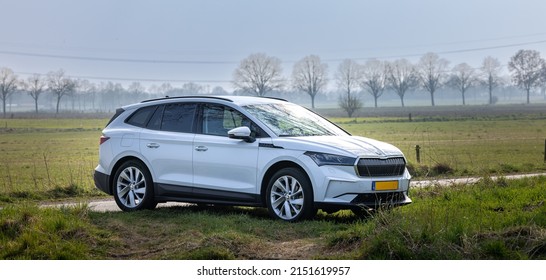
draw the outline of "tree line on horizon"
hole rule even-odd
[[[261,53],[254,53],[243,59],[233,73],[232,83],[235,90],[231,93],[218,86],[210,90],[205,86],[190,82],[177,89],[168,83],[151,86],[147,89],[138,82],[133,82],[126,89],[119,83],[108,82],[93,83],[87,80],[71,78],[61,69],[49,72],[45,75],[34,74],[25,79],[20,78],[9,68],[0,68],[0,97],[3,107],[3,116],[6,117],[6,106],[14,94],[26,94],[34,100],[35,113],[39,111],[39,99],[47,92],[55,107],[55,112],[59,113],[61,102],[65,97],[71,97],[72,110],[82,110],[103,111],[111,111],[120,106],[152,97],[161,96],[195,95],[208,94],[214,95],[245,94],[259,96],[267,96],[275,92],[290,90],[291,94],[306,93],[311,100],[311,107],[315,109],[315,99],[319,93],[324,93],[329,82],[328,64],[322,62],[319,56],[311,55],[305,57],[294,64],[290,80],[284,78],[280,59]],[[353,59],[343,60],[338,66],[331,81],[335,82],[338,97],[337,104],[350,117],[363,106],[361,95],[368,94],[374,99],[374,107],[378,107],[378,99],[387,91],[392,91],[400,98],[401,107],[405,106],[405,98],[408,92],[422,90],[430,95],[431,107],[436,105],[435,98],[439,89],[450,88],[460,92],[462,105],[467,105],[466,96],[469,89],[480,86],[486,88],[489,96],[489,104],[494,104],[496,99],[492,92],[504,83],[501,73],[503,67],[499,60],[490,56],[485,57],[479,68],[474,68],[464,62],[451,67],[449,62],[434,53],[426,53],[415,65],[406,59],[390,61],[371,59],[362,64]],[[541,87],[546,90],[546,62],[537,50],[519,50],[507,64],[512,84],[524,91],[526,95],[526,103],[530,104],[530,94],[533,89]]]
[[[503,83],[501,75],[502,66],[499,60],[490,56],[485,58],[480,68],[476,69],[465,63],[460,63],[449,69],[449,61],[440,57],[434,53],[427,53],[421,57],[418,63],[413,64],[406,59],[399,59],[391,62],[371,59],[361,65],[353,59],[342,60],[334,74],[334,80],[340,93],[338,104],[351,118],[353,113],[363,106],[359,95],[366,92],[374,98],[374,106],[378,108],[377,101],[388,88],[400,97],[401,107],[405,106],[404,99],[407,93],[419,88],[429,93],[431,100],[431,106],[435,106],[435,95],[440,88],[445,87],[453,88],[459,91],[462,97],[462,104],[466,106],[466,98],[465,93],[472,87],[480,85],[487,87],[489,95],[489,104],[495,104],[494,89]],[[251,55],[242,61],[234,73],[234,84],[236,88],[246,92],[250,92],[258,96],[265,96],[269,92],[286,86],[281,74],[282,69],[278,58],[268,56],[262,53]],[[532,89],[541,86],[546,89],[546,62],[537,50],[520,50],[510,59],[508,66],[513,84],[525,91],[527,98],[526,103],[530,104],[530,94]],[[328,65],[322,62],[318,56],[310,55],[295,63],[292,74],[292,87],[309,95],[314,109],[314,100],[318,93],[324,89],[328,82]]]

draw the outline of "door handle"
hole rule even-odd
[[[149,148],[159,148],[160,146],[159,144],[155,143],[148,143],[146,146]]]
[[[205,146],[198,146],[194,148],[196,149],[194,150],[199,151],[206,151],[209,149]]]

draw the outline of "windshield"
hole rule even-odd
[[[287,103],[283,104],[279,103],[273,104],[260,104],[243,106],[247,111],[259,119],[279,137],[306,136],[345,136],[349,134],[327,120],[316,114],[298,105]]]

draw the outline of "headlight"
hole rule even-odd
[[[310,157],[318,166],[329,165],[333,165],[352,166],[356,163],[356,158],[338,155],[322,153],[314,152],[308,152],[310,151],[303,153],[306,155]]]

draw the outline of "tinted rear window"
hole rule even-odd
[[[122,114],[125,110],[121,108],[117,108],[119,109],[116,109],[116,113],[115,114],[109,121],[106,125],[107,126],[114,120]]]
[[[193,103],[174,103],[172,104],[165,105],[161,126],[161,130],[166,131],[178,132],[191,133],[193,129],[194,118],[197,105]]]
[[[156,110],[157,106],[149,106],[151,107],[146,107],[138,109],[138,110],[129,117],[126,121],[126,123],[139,127],[145,127],[148,121]]]

